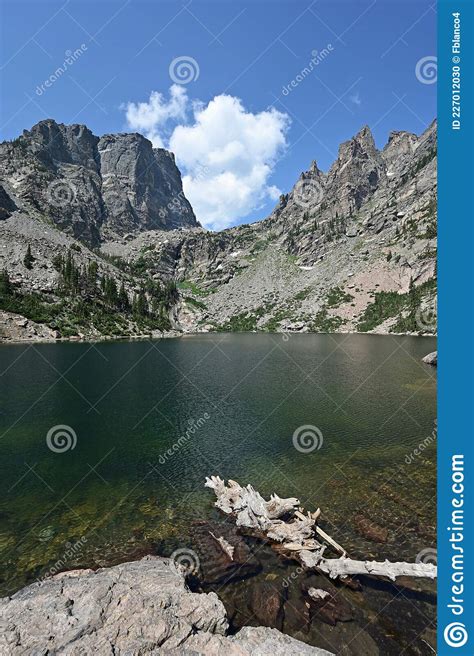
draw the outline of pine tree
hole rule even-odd
[[[0,274],[0,294],[3,296],[11,296],[13,292],[13,287],[7,270],[3,269]]]
[[[148,313],[148,302],[145,293],[142,288],[136,297],[135,296],[134,303],[134,311],[138,316],[145,317]]]
[[[71,252],[69,250],[66,260],[64,264],[63,272],[63,276],[67,287],[70,287],[73,279],[74,263]]]
[[[130,304],[129,300],[128,295],[125,288],[124,282],[122,282],[119,292],[118,297],[118,307],[121,311],[125,312],[129,312],[130,310]]]
[[[108,305],[113,307],[117,307],[118,303],[118,292],[116,283],[114,277],[104,276],[104,292],[105,300]]]
[[[97,288],[97,282],[98,266],[96,260],[91,260],[88,265],[85,277],[85,281],[86,291],[90,294],[95,295]]]
[[[62,255],[63,254],[58,254],[53,257],[52,262],[52,263],[54,267],[58,272],[62,272],[62,271],[64,267],[64,259]]]
[[[23,260],[24,266],[31,271],[34,260],[34,259],[31,252],[31,248],[29,244],[28,244],[26,253]]]

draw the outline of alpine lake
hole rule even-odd
[[[221,573],[218,563],[210,565],[214,537],[235,529],[214,506],[214,493],[204,486],[206,476],[214,475],[251,485],[264,496],[297,497],[306,510],[321,509],[320,525],[354,558],[411,561],[434,552],[436,541],[436,369],[422,362],[422,357],[436,349],[435,337],[307,334],[212,333],[172,339],[88,343],[12,344],[0,346],[1,551],[0,585],[2,597],[55,572],[85,567],[103,567],[153,554],[168,556],[181,549],[196,555],[198,565],[189,583],[195,591],[216,591],[227,608],[232,630],[267,622],[304,641],[344,655],[420,655],[435,653],[436,584],[425,579],[393,583],[361,577],[359,590],[333,583],[319,575],[308,573],[253,537],[242,536],[251,555],[251,565]],[[310,618],[302,591],[310,578],[340,598],[337,621],[318,613]],[[273,619],[266,618],[261,597],[278,594],[283,606]]]

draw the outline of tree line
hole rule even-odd
[[[108,308],[116,310],[122,313],[130,313],[142,317],[158,317],[168,310],[177,299],[178,293],[175,281],[162,283],[151,280],[141,281],[138,285],[134,282],[134,291],[129,293],[122,279],[119,287],[115,278],[107,273],[100,273],[97,262],[93,259],[84,265],[77,264],[70,250],[65,257],[60,253],[53,258],[53,265],[60,275],[58,286],[58,293],[65,296],[81,297],[85,300],[100,299]]]

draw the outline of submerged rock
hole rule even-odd
[[[380,526],[362,515],[356,515],[354,518],[354,522],[357,532],[364,537],[371,541],[381,543],[386,543],[388,538],[388,529]]]
[[[252,587],[250,598],[250,609],[257,622],[263,626],[281,629],[283,624],[283,604],[285,600],[286,594],[285,588],[278,588],[269,581],[261,581]]]
[[[193,523],[193,543],[200,560],[200,571],[198,577],[203,584],[210,584],[228,582],[249,577],[254,575],[261,571],[262,565],[253,554],[245,541],[232,524],[228,523],[213,524],[205,521],[198,521]],[[232,559],[224,550],[217,540],[222,536],[233,549]]]
[[[316,618],[329,625],[335,626],[337,622],[348,622],[354,619],[354,614],[353,610],[347,601],[343,596],[341,590],[325,578],[319,575],[310,575],[303,583],[302,588],[306,595],[306,599],[309,603],[312,618]]]
[[[224,607],[215,593],[199,594],[189,592],[183,577],[167,559],[149,556],[141,560],[95,571],[88,569],[70,571],[31,585],[21,590],[11,597],[0,600],[3,629],[0,638],[0,654],[12,656],[23,654],[58,653],[71,656],[93,653],[131,656],[146,653],[193,653],[210,655],[243,656],[254,654],[278,656],[309,654],[324,656],[330,653],[302,643],[272,629],[246,627],[231,637],[227,637],[228,623]]]

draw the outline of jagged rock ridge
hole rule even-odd
[[[326,175],[313,161],[308,171],[302,173],[293,189],[282,197],[272,213],[266,220],[214,233],[196,230],[188,234],[145,233],[128,243],[118,242],[103,244],[104,251],[132,261],[138,257],[144,258],[151,274],[173,276],[180,280],[185,291],[178,315],[179,324],[188,330],[231,329],[294,331],[388,331],[434,333],[436,329],[436,122],[420,136],[405,132],[393,132],[383,151],[377,150],[369,128],[365,127],[354,137],[340,146],[338,157]],[[415,304],[421,315],[415,317]]]
[[[299,178],[291,192],[283,195],[268,219],[214,233],[200,228],[182,191],[181,178],[171,153],[153,147],[138,134],[94,136],[85,126],[65,126],[44,120],[16,141],[0,145],[0,237],[4,243],[0,266],[8,269],[18,287],[54,293],[57,278],[50,261],[59,248],[76,248],[78,261],[96,260],[100,268],[131,286],[173,280],[179,284],[179,298],[169,317],[179,331],[231,330],[307,331],[326,332],[356,331],[434,333],[436,329],[436,121],[420,135],[394,130],[383,150],[378,150],[368,126],[340,146],[337,159],[326,174],[314,162]],[[36,266],[27,271],[22,262],[26,242],[31,244]],[[100,246],[94,253],[87,246]],[[52,232],[51,223],[61,231]],[[82,240],[77,248],[73,238]]]

